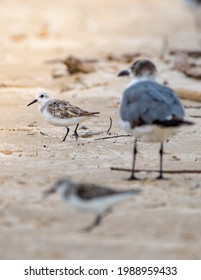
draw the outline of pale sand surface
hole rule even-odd
[[[109,62],[104,59],[111,52],[117,55],[142,51],[158,65],[160,82],[167,80],[172,87],[200,90],[200,81],[190,79],[171,69],[171,64],[166,64],[158,58],[164,36],[168,37],[170,48],[197,48],[197,39],[193,24],[192,13],[178,0],[165,1],[157,0],[122,0],[98,1],[42,0],[16,1],[1,0],[0,5],[0,32],[1,36],[0,55],[0,105],[0,236],[0,259],[201,259],[201,188],[200,175],[167,175],[171,180],[157,181],[153,178],[156,174],[141,174],[140,177],[149,179],[136,182],[127,182],[128,173],[110,171],[111,166],[131,168],[133,138],[123,138],[95,141],[96,136],[88,138],[81,138],[76,142],[73,136],[68,137],[65,143],[60,142],[65,132],[64,128],[58,128],[48,124],[41,118],[36,105],[25,107],[41,89],[48,92],[54,97],[68,100],[74,104],[88,110],[101,112],[100,117],[83,123],[93,132],[107,130],[110,116],[113,120],[112,134],[125,134],[119,126],[118,115],[118,104],[122,91],[128,80],[116,78],[118,71],[129,65],[125,63],[114,61]],[[57,195],[44,201],[41,194],[60,177],[69,177],[79,181],[93,182],[119,189],[138,187],[142,189],[142,195],[116,206],[113,213],[104,219],[102,225],[87,235],[79,230],[91,222],[93,216],[76,212],[64,204]],[[201,123],[200,118],[193,119],[189,115],[200,115],[200,110],[196,109],[186,109],[187,119],[196,121],[196,125],[188,129],[183,129],[165,145],[164,169],[201,169]],[[95,64],[97,71],[88,75],[80,74],[53,79],[52,71],[64,72],[63,64],[46,64],[46,60],[66,57],[71,54],[83,58],[97,58],[102,61]],[[158,168],[159,159],[158,154],[159,144],[145,144],[140,142],[137,168]],[[185,105],[199,105],[199,103],[184,101]],[[37,122],[33,128],[28,125]],[[49,135],[44,137],[41,132]]]

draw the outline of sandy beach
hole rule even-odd
[[[168,40],[168,49],[199,49],[198,38],[194,25],[193,13],[182,1],[138,0],[85,1],[73,0],[39,0],[1,0],[0,5],[0,32],[1,36],[0,55],[0,140],[0,259],[201,259],[201,253],[201,174],[166,174],[167,180],[155,181],[156,173],[139,173],[140,181],[126,181],[130,173],[111,171],[111,167],[130,168],[132,161],[133,137],[126,137],[100,140],[96,138],[125,134],[119,124],[119,101],[129,79],[116,77],[119,71],[129,66],[130,62],[125,59],[126,55],[141,55],[155,62],[158,68],[158,81],[176,89],[183,89],[201,92],[200,80],[187,77],[173,67],[175,59],[166,52],[162,60],[160,56],[164,40]],[[114,211],[103,220],[102,224],[90,233],[84,233],[80,230],[93,220],[93,215],[80,213],[71,208],[62,201],[58,195],[43,199],[43,192],[52,186],[57,179],[66,177],[79,181],[96,183],[119,190],[137,188],[142,190],[142,194],[115,206]],[[190,100],[181,100],[186,107],[186,119],[195,122],[195,126],[183,128],[165,144],[164,170],[201,170],[201,120],[200,103]],[[65,143],[60,141],[66,132],[64,128],[52,126],[43,120],[36,105],[26,106],[41,91],[48,92],[52,98],[64,99],[88,111],[100,111],[100,117],[91,119],[81,124],[88,128],[79,130],[80,135],[94,133],[91,137],[80,137],[77,142],[73,136],[73,126]],[[148,144],[140,142],[136,169],[159,169],[159,144]],[[70,75],[61,61],[71,55],[86,60],[91,60],[95,71],[87,74],[81,73]],[[110,116],[113,122],[109,136],[106,132],[110,123]],[[196,62],[201,63],[200,57]]]

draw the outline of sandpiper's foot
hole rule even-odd
[[[74,132],[73,136],[75,136],[76,140],[77,141],[80,136],[79,136],[77,132]]]
[[[77,141],[79,137],[78,133],[77,132],[77,128],[78,130],[79,122],[76,126],[76,128],[75,128],[73,136],[75,136],[76,140]]]
[[[96,226],[90,225],[86,227],[81,229],[82,232],[91,232],[94,228]]]

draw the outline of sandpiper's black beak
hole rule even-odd
[[[57,188],[56,190],[56,187],[52,187],[52,188],[44,192],[43,193],[44,198],[45,198],[50,195],[56,192]]]
[[[39,100],[35,99],[26,106],[29,106],[37,102]]]
[[[130,74],[129,70],[125,70],[121,71],[118,75],[118,77],[123,76],[129,76]]]

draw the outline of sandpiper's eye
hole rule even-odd
[[[43,94],[39,97],[43,98],[45,96]]]

